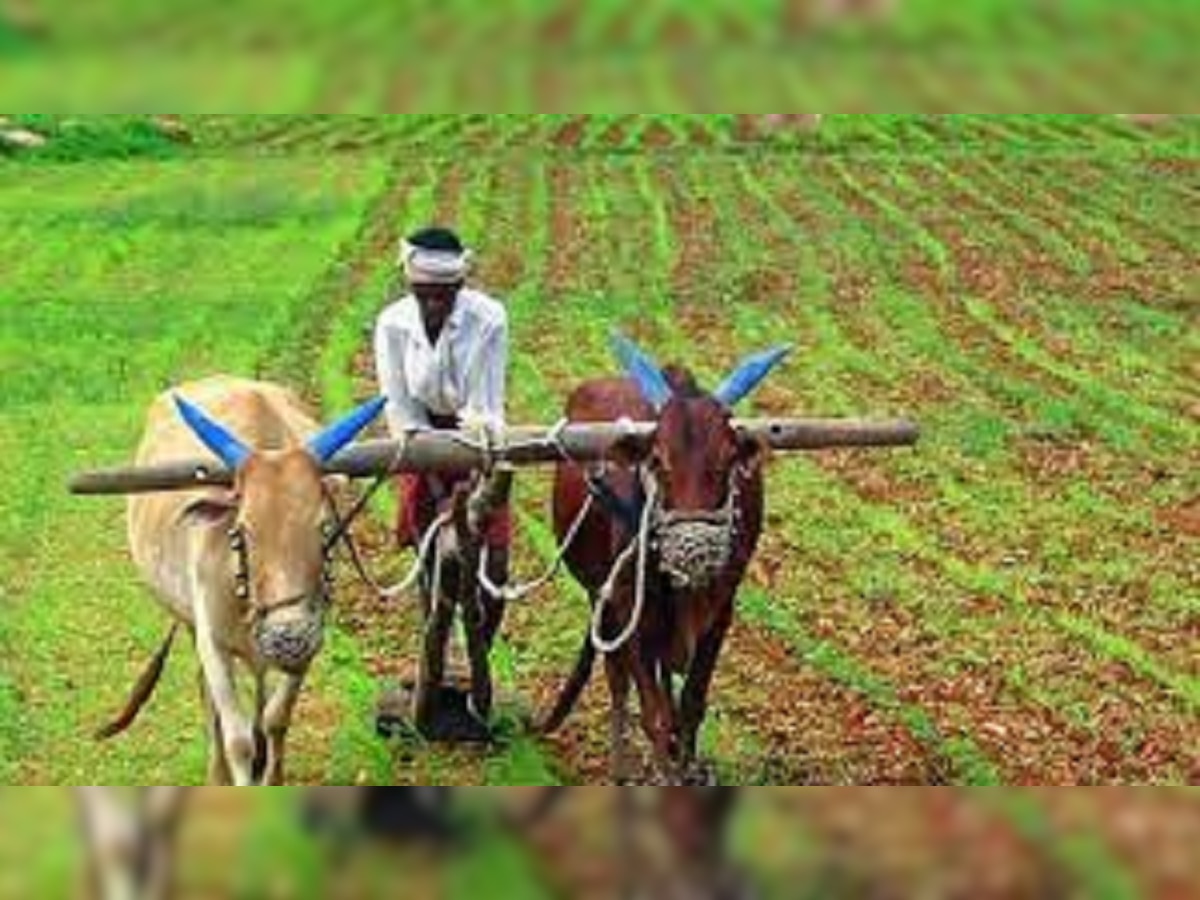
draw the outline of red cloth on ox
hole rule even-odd
[[[401,548],[417,548],[430,524],[438,513],[440,504],[452,495],[456,485],[468,480],[470,476],[445,476],[411,473],[396,476],[395,482],[400,504],[396,526],[397,537]],[[513,520],[511,507],[506,505],[493,516],[485,535],[485,541],[488,547],[496,549],[507,549],[512,546]]]

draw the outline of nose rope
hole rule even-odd
[[[302,593],[279,601],[267,604],[251,604],[247,612],[245,621],[249,624],[254,624],[262,621],[272,614],[285,610],[305,605],[309,600],[311,595]]]
[[[603,655],[611,655],[624,648],[633,637],[641,623],[645,608],[647,589],[647,569],[655,512],[658,507],[658,486],[656,480],[644,474],[646,503],[642,513],[639,531],[614,564],[609,576],[601,591],[593,612],[591,627],[591,640],[596,651]],[[634,607],[624,630],[613,641],[603,637],[603,615],[606,608],[611,604],[618,580],[635,557],[637,561]]]
[[[241,527],[235,525],[228,532],[229,545],[234,555],[235,565],[235,596],[248,606],[243,620],[248,626],[260,623],[273,613],[303,605],[310,599],[311,594],[301,593],[269,603],[260,602],[255,596],[251,584],[249,550],[245,534]],[[324,555],[321,574],[322,582],[322,598],[328,606],[331,592],[331,572],[328,567],[328,557]]]

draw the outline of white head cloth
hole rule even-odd
[[[429,250],[415,246],[404,240],[401,245],[400,261],[411,284],[454,284],[465,280],[470,270],[472,255],[470,249],[459,252],[439,250]]]

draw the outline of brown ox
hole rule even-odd
[[[630,377],[592,381],[581,386],[569,400],[567,415],[572,422],[657,421],[658,426],[647,446],[621,446],[615,454],[626,462],[611,469],[600,483],[584,467],[565,463],[558,468],[554,497],[554,521],[559,540],[564,542],[578,519],[581,527],[566,554],[567,565],[602,613],[583,646],[574,672],[541,729],[555,731],[571,712],[590,677],[598,650],[604,650],[612,702],[611,739],[613,778],[623,781],[628,698],[632,682],[638,689],[642,727],[652,746],[657,769],[671,783],[684,776],[695,761],[698,732],[704,718],[711,681],[734,611],[735,595],[760,538],[763,514],[763,447],[733,426],[731,409],[756,388],[788,351],[784,348],[749,359],[712,395],[700,390],[687,372],[665,373],[629,342],[618,336],[615,345]],[[642,601],[639,605],[638,562],[622,567],[643,528],[647,532]],[[605,498],[583,516],[591,491]],[[674,692],[673,677],[685,676],[681,693]],[[612,596],[604,597],[607,582]]]
[[[201,666],[201,684],[212,741],[209,774],[212,784],[282,784],[285,739],[306,673],[322,644],[329,593],[327,562],[331,509],[323,466],[379,413],[384,400],[374,400],[322,432],[293,394],[275,385],[217,376],[162,395],[152,407],[137,458],[140,466],[195,459],[207,450],[235,472],[233,487],[137,496],[128,503],[130,553],[142,574],[177,623],[119,719],[99,734],[108,739],[128,728],[153,692],[179,624],[193,634]],[[256,683],[254,714],[245,716],[235,682],[235,661],[247,664]],[[267,675],[279,672],[282,680],[268,698]]]

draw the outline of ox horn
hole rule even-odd
[[[793,350],[792,345],[783,345],[748,357],[741,362],[738,367],[714,392],[714,397],[726,407],[732,409],[757,389],[768,376]]]
[[[657,411],[661,411],[672,398],[674,392],[661,369],[653,360],[632,341],[620,333],[614,331],[611,336],[612,349],[629,377],[634,380],[643,396]]]
[[[364,404],[335,423],[310,440],[307,446],[311,454],[323,464],[328,462],[350,443],[380,414],[387,402],[387,397],[380,396]]]
[[[211,418],[199,408],[175,393],[174,401],[183,420],[207,448],[213,452],[229,469],[236,470],[249,457],[251,452],[248,446],[224,427]]]

